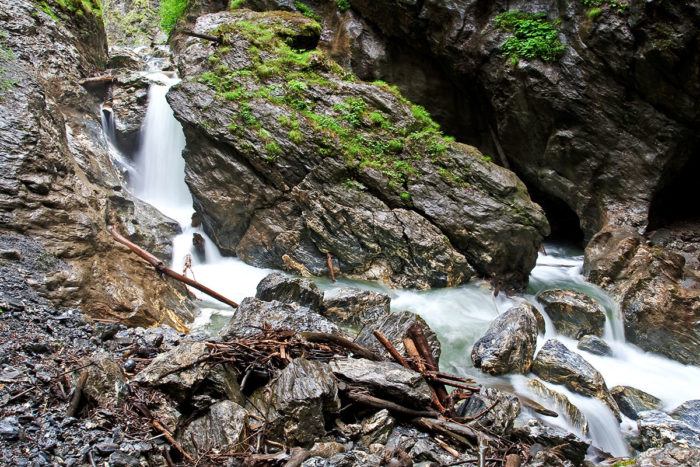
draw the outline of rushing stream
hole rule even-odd
[[[554,245],[545,245],[548,255],[541,254],[530,278],[530,286],[525,294],[509,297],[502,294],[495,297],[488,283],[476,281],[458,287],[423,291],[390,289],[379,283],[361,282],[341,279],[334,283],[322,278],[315,281],[328,297],[347,286],[380,291],[390,295],[392,311],[408,310],[421,315],[438,335],[442,344],[441,366],[443,370],[473,377],[481,383],[507,389],[550,408],[551,404],[530,391],[526,382],[535,375],[511,375],[500,377],[491,377],[474,368],[470,356],[472,346],[486,331],[491,321],[500,313],[525,300],[538,306],[546,320],[546,334],[538,338],[538,350],[549,338],[556,338],[573,351],[579,353],[603,375],[609,388],[618,385],[632,386],[662,399],[665,410],[670,410],[686,400],[700,398],[700,368],[681,364],[657,355],[644,352],[625,341],[621,314],[618,306],[599,288],[585,281],[581,273],[583,258],[581,250]],[[250,266],[237,259],[222,257],[212,242],[201,229],[191,228],[192,199],[184,180],[184,161],[181,156],[185,141],[181,127],[174,118],[165,96],[170,87],[179,81],[161,73],[149,75],[153,83],[149,92],[149,104],[142,134],[142,143],[136,159],[136,176],[131,179],[134,193],[180,223],[184,232],[174,239],[172,268],[181,271],[186,253],[192,253],[195,279],[235,301],[255,294],[256,284],[271,271]],[[601,302],[608,312],[603,339],[612,347],[613,356],[603,357],[578,350],[576,341],[556,333],[552,324],[534,297],[539,292],[553,287],[581,291]],[[630,449],[623,436],[624,432],[633,432],[637,424],[624,417],[620,425],[606,406],[598,400],[570,392],[565,387],[543,384],[565,395],[587,418],[589,432],[587,436],[561,416],[557,418],[542,416],[524,409],[524,417],[536,417],[547,423],[559,426],[593,441],[594,445],[617,456],[628,455]],[[234,312],[202,295],[200,314],[193,326],[213,333],[224,324]],[[193,251],[192,236],[196,231],[205,238],[205,260],[201,261]],[[112,123],[107,121],[105,127],[107,139]],[[123,156],[117,156],[117,162],[123,164]]]

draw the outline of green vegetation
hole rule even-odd
[[[245,2],[247,0],[233,0],[230,4],[230,9],[232,10],[240,8]]]
[[[161,28],[169,34],[177,23],[177,21],[184,12],[189,3],[189,0],[161,0],[160,6]]]
[[[529,13],[516,10],[511,10],[495,17],[493,21],[495,26],[505,31],[511,32],[513,36],[508,38],[501,46],[501,51],[507,56],[528,59],[540,58],[545,61],[555,61],[562,55],[566,47],[559,39],[556,27],[558,21],[553,24],[548,21],[545,13]]]
[[[314,13],[314,11],[307,5],[299,0],[295,0],[294,3],[295,8],[303,15],[314,20],[319,21],[320,17]]]
[[[336,0],[336,4],[338,9],[342,12],[344,12],[351,8],[351,6],[349,0]]]
[[[3,100],[5,92],[17,84],[17,81],[6,78],[5,74],[7,72],[3,65],[8,62],[15,60],[15,56],[11,49],[9,49],[6,42],[7,32],[3,30],[0,34],[0,90],[2,93],[0,96],[0,101]]]
[[[588,13],[589,18],[594,19],[596,18],[602,14],[602,9],[600,8],[592,8]]]
[[[627,0],[582,0],[583,5],[587,7],[600,7],[608,5],[619,12],[623,11],[630,6]]]

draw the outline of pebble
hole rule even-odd
[[[124,364],[124,370],[129,373],[131,373],[135,370],[136,364],[136,362],[132,359],[128,359]]]

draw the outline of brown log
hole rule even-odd
[[[413,340],[407,337],[403,339],[404,347],[408,356],[413,360],[414,365],[414,369],[415,369],[422,374],[426,374],[426,369],[423,360],[418,351]]]
[[[434,376],[428,374],[429,378],[428,379],[444,385],[447,385],[466,390],[473,392],[479,392],[481,388],[477,387],[468,385],[452,381]]]
[[[161,432],[171,445],[177,449],[189,462],[195,463],[194,459],[188,454],[172,436],[156,419],[152,419],[152,425]]]
[[[438,371],[439,369],[433,355],[429,344],[421,327],[418,323],[414,323],[409,327],[407,332],[416,345],[418,351],[425,361],[427,371]],[[448,397],[448,394],[443,383],[435,382],[433,385],[441,403],[444,407]]]
[[[334,269],[333,267],[332,260],[330,252],[327,252],[327,259],[330,275],[332,282],[335,283],[336,281],[334,273]]]
[[[322,343],[332,343],[343,347],[351,351],[359,357],[374,361],[380,361],[383,359],[366,348],[344,338],[333,334],[316,332],[301,332],[300,334],[302,338],[309,342]]]
[[[439,371],[426,371],[427,374],[436,376],[441,378],[468,383],[476,383],[475,379],[455,375]]]
[[[82,392],[88,377],[89,373],[86,369],[81,374],[79,378],[75,388],[74,393],[69,406],[67,410],[67,417],[75,417],[77,413],[81,400],[82,396]]]
[[[124,245],[155,267],[157,271],[195,288],[217,300],[222,302],[234,308],[238,307],[237,303],[227,298],[203,285],[168,268],[157,258],[139,247],[118,233],[114,226],[109,226],[108,230],[115,240]]]
[[[426,417],[433,418],[440,415],[438,412],[430,410],[425,410],[421,411],[412,409],[393,402],[382,399],[366,394],[353,391],[348,391],[347,396],[354,401],[371,407],[382,409],[386,409],[397,414],[410,417]]]
[[[220,44],[223,43],[223,38],[220,36],[215,36],[204,34],[198,33],[188,30],[184,30],[181,32],[185,35],[202,39],[218,43]]]
[[[373,334],[386,349],[394,359],[398,363],[407,369],[411,369],[411,368],[405,359],[404,359],[393,345],[378,329],[373,330]]]
[[[310,451],[306,449],[297,447],[291,449],[291,455],[288,461],[284,465],[284,467],[300,467],[304,461],[308,459],[311,455]]]
[[[87,85],[91,85],[104,84],[113,82],[116,78],[112,75],[103,75],[105,76],[100,76],[87,78],[80,80],[78,83],[83,86]]]

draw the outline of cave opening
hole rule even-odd
[[[653,230],[684,221],[700,221],[700,200],[698,188],[695,184],[700,176],[700,154],[697,150],[681,166],[665,179],[659,190],[654,194],[649,209],[647,230]]]
[[[585,239],[583,230],[581,229],[579,217],[563,200],[543,192],[531,186],[527,186],[531,199],[542,207],[550,225],[551,233],[545,240],[548,241],[565,244],[581,248],[585,247]]]

